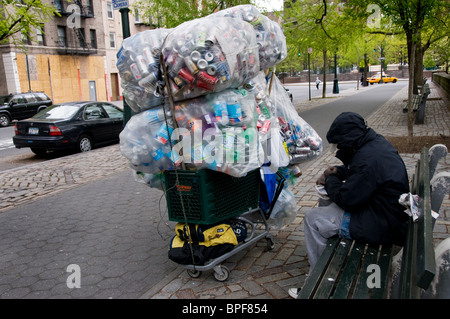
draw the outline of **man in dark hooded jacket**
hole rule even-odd
[[[366,126],[364,119],[358,114],[350,112],[344,112],[337,117],[332,124],[326,136],[329,143],[337,145],[336,157],[342,161],[343,165],[327,168],[316,183],[324,185],[330,201],[329,205],[316,207],[306,213],[304,223],[305,239],[311,270],[325,247],[328,239],[335,235],[368,243],[404,245],[407,225],[407,215],[398,201],[401,194],[409,192],[409,184],[406,169],[403,161],[396,150],[385,138]],[[289,294],[295,297],[298,289],[290,289]]]

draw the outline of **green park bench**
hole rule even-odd
[[[406,242],[402,250],[401,271],[396,281],[400,283],[393,288],[392,260],[395,252],[392,245],[372,245],[336,237],[330,238],[325,249],[314,268],[311,272],[299,294],[298,299],[371,299],[394,298],[417,298],[422,290],[427,289],[434,277],[435,265],[435,258],[433,240],[433,231],[434,221],[431,214],[433,197],[433,210],[438,212],[444,196],[449,192],[448,187],[436,189],[436,192],[431,192],[430,181],[435,171],[439,159],[447,155],[447,148],[443,145],[438,144],[429,150],[424,148],[416,165],[416,171],[411,182],[411,193],[420,195],[420,218],[415,223],[410,217]],[[379,277],[377,281],[373,281],[373,275],[378,271]]]
[[[425,114],[425,110],[426,104],[428,97],[431,92],[429,85],[429,84],[424,82],[423,86],[418,87],[419,91],[419,94],[415,95],[413,95],[412,106],[412,110],[416,113],[415,120],[415,124],[424,124]],[[403,110],[403,112],[406,113],[408,112],[408,102],[404,105]]]

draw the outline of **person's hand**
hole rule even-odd
[[[326,180],[326,176],[323,174],[317,179],[316,184],[317,185],[325,185]]]
[[[337,174],[337,168],[333,166],[331,166],[327,168],[321,176],[317,179],[316,184],[317,185],[325,185],[326,181],[326,179],[329,175],[336,174]]]
[[[333,166],[328,167],[323,173],[325,177],[329,177],[328,176],[333,174],[337,174],[337,168]]]

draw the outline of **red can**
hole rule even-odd
[[[210,91],[214,91],[215,86],[217,82],[217,78],[214,77],[207,74],[206,72],[202,71],[198,73],[197,80],[197,87]]]
[[[192,84],[194,81],[194,77],[190,72],[183,68],[178,72],[178,74],[179,76],[188,82]]]

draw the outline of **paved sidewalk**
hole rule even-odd
[[[0,228],[0,238],[6,238],[0,245],[4,254],[0,256],[0,265],[7,265],[21,276],[17,281],[12,274],[5,278],[0,266],[0,297],[20,298],[24,296],[47,298],[53,297],[92,298],[162,298],[166,299],[213,298],[243,299],[250,298],[288,298],[287,290],[291,287],[301,285],[309,268],[303,236],[303,217],[306,211],[318,204],[314,189],[315,180],[325,167],[338,162],[331,153],[325,153],[318,160],[303,166],[303,176],[289,187],[296,197],[298,214],[294,222],[281,230],[272,232],[275,237],[275,249],[265,252],[266,244],[264,240],[230,258],[224,263],[231,271],[230,279],[223,283],[217,282],[212,275],[212,270],[195,279],[191,278],[183,268],[168,260],[165,249],[168,245],[169,228],[165,228],[162,237],[155,229],[159,230],[161,217],[156,213],[162,193],[130,181],[127,161],[120,153],[118,144],[82,154],[77,154],[7,171],[0,172],[0,217],[4,213],[11,217],[13,229]],[[402,105],[408,90],[403,89],[367,119],[369,125],[381,134],[403,136],[407,134],[406,115],[402,113]],[[427,105],[425,125],[414,125],[414,135],[450,135],[450,116],[448,100],[442,98],[443,93],[430,82],[432,92]],[[85,285],[93,284],[88,289],[62,294],[67,274],[59,269],[65,261],[69,263],[78,262],[92,272],[84,281]],[[46,231],[59,231],[52,236],[40,234],[39,227],[44,227],[42,218],[46,216],[45,207],[40,211],[34,210],[45,203],[44,199],[52,199],[65,214],[49,223]],[[450,235],[450,200],[447,196],[442,206],[441,217],[436,224],[434,233],[436,244]],[[401,154],[411,176],[419,154]],[[295,106],[299,109],[305,109],[331,102],[337,99],[328,99],[301,103]],[[439,170],[450,171],[450,161],[448,156],[439,166]],[[78,244],[81,250],[75,251],[77,260],[68,259],[70,254]],[[52,247],[58,247],[62,245],[56,253],[60,257],[50,257]],[[145,207],[151,205],[154,213],[149,219]],[[52,276],[56,270],[63,282],[59,282]],[[15,218],[12,213],[20,213],[26,216]],[[344,93],[357,95],[361,90]],[[68,202],[56,202],[59,196]],[[15,263],[14,258],[24,258]],[[82,211],[91,204],[90,210]],[[10,232],[14,236],[8,241]]]

